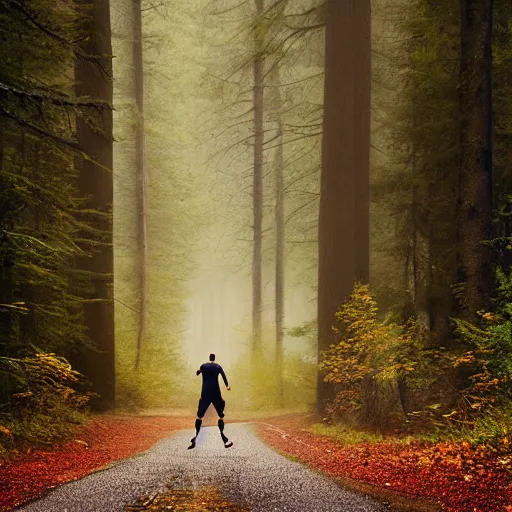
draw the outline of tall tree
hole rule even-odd
[[[366,146],[369,142],[369,122],[358,120],[358,114],[369,115],[370,110],[368,89],[370,80],[370,0],[327,0],[326,20],[324,105],[319,230],[318,333],[318,352],[324,351],[332,342],[332,329],[336,311],[351,292],[356,278],[368,276],[368,248],[367,207],[367,170],[369,150]],[[320,374],[317,384],[317,401],[320,412],[329,394],[329,388]],[[364,88],[363,93],[358,90],[362,83]],[[358,224],[359,217],[364,220]],[[357,177],[359,170],[362,177]]]
[[[112,109],[99,110],[94,123],[86,117],[77,117],[76,128],[79,147],[85,156],[81,161],[78,182],[79,193],[84,197],[84,209],[96,208],[103,215],[97,216],[96,226],[98,239],[90,257],[81,258],[77,265],[91,276],[91,287],[83,292],[87,299],[85,306],[85,317],[89,337],[93,345],[82,354],[79,360],[79,369],[92,380],[94,390],[99,396],[97,405],[101,410],[114,406],[115,390],[114,319],[113,302],[113,258],[111,209],[113,198],[113,177],[112,172],[113,158]],[[113,97],[111,35],[109,0],[94,0],[91,4],[79,1],[84,10],[83,35],[81,49],[88,58],[76,58],[75,65],[76,95],[96,99],[111,105]]]
[[[263,22],[264,6],[264,0],[255,0],[256,20],[253,29],[254,34],[253,79],[253,128],[254,132],[253,179],[253,251],[252,274],[252,337],[253,349],[259,348],[261,342],[262,310],[262,237],[263,209],[263,159],[264,137],[264,41],[265,28]]]
[[[357,3],[357,38],[354,44],[355,103],[355,171],[356,175],[355,208],[355,244],[356,248],[355,277],[360,283],[368,283],[370,278],[370,142],[372,65],[371,54],[371,1],[364,0]]]
[[[493,0],[460,0],[461,31],[459,93],[460,132],[458,223],[458,239],[459,279],[464,285],[464,306],[467,316],[475,316],[478,310],[487,308],[490,302],[493,278],[492,273],[491,248],[482,242],[491,239],[492,217],[492,54]]]
[[[77,14],[74,8],[63,10],[49,2],[26,3],[8,2],[0,8],[0,174],[0,301],[0,352],[4,355],[20,355],[33,351],[32,346],[67,356],[85,340],[79,297],[69,291],[70,276],[76,276],[72,263],[82,251],[79,247],[88,234],[87,220],[78,219],[77,210],[80,200],[75,197],[76,172],[74,155],[76,147],[71,119],[76,115],[88,117],[104,106],[88,98],[76,98],[71,92],[72,86],[68,78],[74,55],[87,58],[73,42],[77,39]],[[14,303],[24,303],[25,308],[9,307]]]
[[[282,111],[282,101],[280,88],[279,71],[277,67],[274,74],[275,80],[273,84],[275,99],[274,107],[275,111],[276,137],[275,139],[277,146],[275,151],[274,168],[275,202],[275,230],[276,234],[275,277],[275,284],[276,360],[278,375],[278,400],[282,406],[284,395],[283,370],[284,346],[283,348],[284,334],[285,274],[285,194],[284,171],[284,146]]]
[[[142,36],[142,0],[133,0],[133,50],[134,90],[136,113],[136,131],[135,135],[137,175],[139,179],[139,232],[140,254],[140,292],[139,315],[139,325],[135,366],[137,370],[140,365],[143,346],[147,323],[147,278],[148,256],[147,217],[147,196],[146,192],[147,178],[145,147],[144,78],[143,49]]]

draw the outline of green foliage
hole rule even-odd
[[[68,356],[80,345],[88,343],[83,321],[82,305],[90,285],[91,275],[74,271],[77,258],[86,257],[105,241],[103,234],[92,227],[98,217],[106,214],[82,208],[88,199],[76,196],[77,163],[82,157],[74,138],[74,121],[80,116],[93,126],[102,110],[109,107],[90,98],[76,98],[71,93],[73,84],[69,75],[76,55],[85,59],[94,57],[80,53],[76,44],[80,18],[72,3],[43,0],[9,3],[0,12],[0,266],[0,303],[5,305],[22,304],[22,308],[0,307],[0,355],[14,357],[22,356],[32,352],[32,347]]]
[[[402,320],[412,316],[419,319],[437,333],[442,344],[446,335],[455,265],[455,247],[456,191],[458,172],[458,101],[457,92],[458,70],[458,2],[454,0],[399,2],[382,2],[378,16],[385,18],[375,43],[385,50],[385,55],[375,55],[375,72],[378,77],[374,100],[376,113],[374,119],[380,129],[375,131],[375,143],[383,152],[376,152],[373,178],[372,246],[373,250],[372,284],[381,307],[395,310]]]
[[[496,450],[502,450],[510,454],[510,446],[512,442],[512,403],[509,402],[501,406],[484,411],[471,422],[455,423],[447,423],[440,425],[436,428],[421,436],[421,438],[434,443],[449,441],[458,442],[467,442],[474,446],[486,446],[491,447]]]
[[[316,366],[297,353],[285,353],[283,364],[283,401],[278,394],[279,371],[271,350],[271,346],[264,346],[261,350],[254,352],[247,351],[231,368],[228,377],[234,388],[228,397],[229,401],[229,406],[238,411],[270,411],[282,409],[293,410],[307,410],[314,401],[316,370]]]
[[[495,409],[487,412],[476,420],[471,428],[463,428],[458,436],[476,445],[489,445],[500,449],[509,450],[512,442],[512,405],[509,401],[505,407]]]
[[[21,358],[0,357],[0,382],[3,396],[7,396],[7,402],[0,404],[0,449],[6,450],[14,444],[24,441],[34,444],[50,444],[66,437],[73,431],[75,425],[83,420],[83,412],[92,395],[83,390],[83,376],[74,371],[65,359],[50,353],[38,353],[33,356]]]
[[[177,342],[168,339],[159,339],[148,335],[139,371],[134,371],[135,347],[131,342],[131,338],[120,334],[116,340],[120,348],[117,352],[116,361],[117,378],[116,383],[116,403],[118,408],[131,411],[144,409],[189,408],[192,398],[194,402],[198,398],[193,392],[198,380],[184,378],[184,369],[177,364],[180,360],[176,352]],[[127,340],[129,344],[125,344]]]
[[[510,402],[512,398],[512,392],[510,386],[512,379],[512,304],[510,300],[512,289],[511,275],[499,270],[497,274],[498,285],[497,289],[496,308],[494,312],[480,313],[480,320],[477,324],[456,318],[456,332],[462,343],[464,350],[450,358],[454,367],[463,369],[466,376],[465,385],[460,392],[464,398],[461,409],[470,419],[477,413],[482,413],[490,406],[494,406]]]
[[[366,430],[351,428],[344,424],[330,425],[319,423],[311,425],[311,432],[316,435],[330,437],[334,438],[340,444],[348,445],[366,443],[376,443],[384,441],[382,434],[376,433]]]

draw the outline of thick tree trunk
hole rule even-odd
[[[492,237],[491,227],[492,215],[492,28],[493,0],[460,0],[461,20],[461,38],[459,94],[460,106],[460,156],[459,173],[458,240],[459,281],[465,284],[464,302],[463,307],[465,317],[474,318],[478,310],[489,308],[493,278],[490,248],[482,243]]]
[[[264,135],[263,112],[264,90],[264,63],[262,33],[259,27],[264,8],[264,0],[255,0],[257,22],[257,26],[254,30],[254,43],[255,41],[253,68],[253,99],[254,151],[253,174],[253,251],[252,274],[252,342],[253,350],[258,349],[261,343],[262,285],[262,231],[263,209],[263,153]]]
[[[135,137],[136,151],[136,161],[137,175],[139,179],[139,213],[140,217],[139,225],[140,261],[140,286],[139,325],[135,368],[139,369],[147,323],[147,276],[148,254],[147,225],[147,197],[146,193],[147,173],[145,151],[145,123],[144,100],[144,78],[142,32],[142,0],[133,0],[133,46],[134,92],[136,108],[136,133]]]
[[[115,389],[114,319],[113,304],[113,267],[112,222],[110,216],[106,216],[94,226],[103,232],[102,243],[94,247],[90,258],[83,258],[77,263],[80,269],[91,274],[92,290],[86,297],[89,301],[84,306],[89,337],[96,349],[86,349],[79,361],[79,369],[92,381],[93,389],[99,396],[96,406],[101,409],[108,409],[114,405]],[[113,160],[112,109],[101,109],[99,116],[99,130],[92,126],[82,118],[78,118],[76,124],[78,142],[81,149],[89,158],[82,158],[78,184],[80,194],[89,199],[84,206],[110,214],[113,200],[112,168]],[[78,57],[75,64],[76,95],[93,98],[112,104],[113,89],[112,82],[111,34],[109,4],[108,0],[95,0],[87,11],[83,29],[87,36],[82,44],[82,48],[88,54],[97,57],[95,64]]]
[[[355,152],[356,194],[355,215],[356,231],[355,235],[356,253],[356,266],[355,275],[358,282],[369,283],[370,279],[370,142],[371,106],[371,79],[372,75],[371,46],[371,0],[360,0],[356,3],[355,12],[357,27],[354,44],[355,103]]]
[[[368,188],[369,132],[371,63],[370,46],[370,0],[327,0],[324,108],[319,230],[318,333],[318,355],[333,342],[332,327],[335,322],[335,312],[351,293],[356,278],[368,282]],[[325,400],[330,397],[330,388],[319,374],[317,382],[317,404],[319,412],[323,412]]]

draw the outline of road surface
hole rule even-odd
[[[196,489],[212,486],[220,488],[223,496],[231,502],[242,504],[254,512],[286,511],[299,512],[382,512],[386,508],[368,497],[355,494],[342,488],[334,482],[314,471],[277,453],[257,438],[249,424],[227,424],[225,433],[236,443],[232,448],[224,449],[217,427],[206,427],[201,430],[196,449],[186,450],[194,431],[179,431],[172,437],[160,441],[148,451],[128,459],[116,463],[107,469],[92,474],[79,480],[56,488],[43,498],[19,509],[25,512],[106,512],[123,511],[126,505],[134,505],[141,495],[151,495],[164,490],[171,481],[170,487],[176,489]]]

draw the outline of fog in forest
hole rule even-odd
[[[312,323],[316,314],[316,220],[318,208],[320,151],[319,136],[303,125],[308,119],[321,118],[322,77],[321,73],[322,33],[309,38],[316,46],[308,51],[304,41],[296,42],[288,50],[290,63],[280,63],[285,47],[277,26],[268,27],[276,50],[266,59],[267,107],[265,122],[265,145],[260,149],[262,160],[262,211],[261,294],[262,342],[256,354],[253,350],[252,319],[253,211],[253,145],[250,139],[253,127],[252,7],[189,0],[147,9],[142,14],[143,115],[145,120],[144,157],[146,187],[147,257],[147,326],[141,349],[140,377],[144,390],[131,389],[135,384],[132,371],[138,336],[141,300],[139,235],[140,225],[140,178],[137,157],[137,105],[134,99],[133,21],[132,2],[116,0],[111,3],[114,64],[114,199],[115,295],[118,383],[118,399],[137,400],[156,406],[176,403],[193,408],[200,385],[194,371],[214,352],[232,382],[231,402],[238,407],[280,407],[271,390],[279,377],[276,365],[276,232],[275,221],[276,200],[275,159],[282,158],[284,206],[283,303],[283,352],[285,356],[286,405],[305,409],[313,403],[316,348],[309,336],[291,336],[293,329]],[[298,400],[290,395],[295,386],[306,386],[306,394]],[[299,13],[314,6],[308,1],[290,8]],[[281,136],[276,135],[278,123],[290,125]],[[280,82],[294,85],[281,87]]]
[[[202,381],[195,373],[213,352],[227,373],[232,391],[222,391],[231,413],[307,412],[332,424],[409,435],[455,430],[459,436],[492,422],[496,445],[510,433],[512,361],[512,171],[512,7],[507,0],[148,0],[3,0],[0,4],[0,406],[5,413],[6,446],[58,422],[50,443],[84,410],[182,414],[195,414]]]

